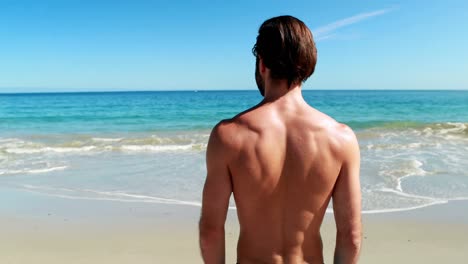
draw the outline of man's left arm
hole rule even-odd
[[[225,232],[224,227],[228,210],[230,197],[232,190],[232,185],[226,157],[227,154],[226,147],[221,139],[222,134],[220,130],[220,124],[213,129],[210,137],[207,149],[206,159],[207,167],[207,175],[204,187],[201,215],[199,226],[199,234],[201,254],[205,263],[212,264],[225,263]]]

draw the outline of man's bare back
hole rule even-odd
[[[257,106],[242,113],[231,119],[222,121],[213,129],[208,146],[207,155],[207,177],[204,189],[202,214],[200,222],[200,240],[203,256],[206,263],[224,263],[224,225],[231,192],[234,195],[240,227],[240,233],[237,251],[237,262],[242,263],[323,263],[322,244],[320,234],[320,229],[329,201],[333,196],[335,217],[337,226],[337,243],[335,253],[335,263],[356,263],[360,240],[359,148],[354,133],[347,127],[309,106],[303,99],[300,86],[291,87],[284,81],[273,80],[270,76],[270,70],[260,62],[259,73],[265,82],[265,99]]]

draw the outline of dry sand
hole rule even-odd
[[[96,263],[201,263],[197,239],[197,224],[199,208],[186,206],[62,199],[27,193],[7,193],[8,199],[0,200],[0,263],[16,264],[25,263],[73,264]],[[468,263],[468,201],[458,201],[410,211],[364,215],[364,237],[360,263]],[[325,262],[332,263],[335,233],[333,215],[328,214],[322,228]],[[227,243],[227,263],[235,263],[235,249],[238,230],[235,211],[230,211],[226,227]]]

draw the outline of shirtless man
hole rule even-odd
[[[308,105],[301,95],[301,85],[314,71],[317,55],[311,32],[303,22],[291,16],[282,16],[267,20],[261,26],[253,51],[256,58],[256,81],[264,100],[254,107],[228,120],[221,121],[212,131],[207,150],[207,176],[203,192],[203,200],[200,224],[200,245],[204,263],[225,263],[225,237],[224,228],[231,192],[234,195],[240,227],[240,233],[237,250],[237,261],[242,264],[253,263],[323,263],[323,256],[320,229],[329,201],[333,196],[333,207],[337,230],[334,263],[357,263],[361,240],[361,199],[359,178],[360,158],[358,143],[351,129]]]

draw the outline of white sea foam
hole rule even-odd
[[[194,145],[190,144],[188,145],[125,145],[121,146],[121,149],[125,151],[129,151],[140,152],[140,151],[147,152],[153,152],[170,151],[185,150],[189,150],[193,149]]]
[[[396,190],[388,188],[382,188],[376,191],[391,193],[396,194],[398,194],[397,195],[409,198],[413,198],[425,200],[432,201],[438,201],[440,200],[432,197],[418,195],[406,193],[400,190]]]
[[[203,150],[206,148],[206,144],[187,144],[185,145],[132,145],[110,146],[94,146],[72,147],[43,147],[33,148],[29,147],[23,148],[8,148],[4,150],[6,153],[13,154],[29,154],[52,153],[85,153],[94,152],[98,153],[104,151],[113,151],[136,152],[163,152],[172,151],[195,150]]]
[[[61,198],[69,199],[84,200],[110,201],[119,202],[153,203],[157,204],[180,205],[201,207],[201,202],[197,201],[190,201],[175,199],[165,198],[154,196],[128,193],[120,191],[101,191],[86,189],[55,188],[45,186],[23,185],[22,188],[45,195]],[[424,199],[428,201],[420,205],[397,208],[389,208],[366,210],[361,211],[364,214],[372,214],[408,211],[431,206],[441,204],[445,204],[453,200],[468,200],[468,197],[463,197],[452,199],[436,199],[429,197],[414,195],[405,193],[395,190],[382,188],[380,191],[393,193],[402,196],[411,198]],[[326,213],[333,213],[333,208],[327,208]],[[236,206],[229,206],[229,210],[237,210]]]
[[[45,143],[21,140],[17,139],[4,139],[0,144],[0,152],[17,155],[27,155],[49,153],[67,153],[76,154],[85,153],[94,154],[111,151],[134,152],[151,152],[184,151],[192,150],[199,151],[206,149],[206,138],[203,138],[204,135],[199,135],[202,139],[193,139],[181,137],[167,138],[158,137],[154,136],[143,138],[93,138],[89,141],[74,140],[63,143]]]
[[[439,131],[440,134],[455,133],[461,133],[466,131],[467,129],[467,124],[465,123],[448,122],[447,124],[446,122],[445,128],[441,128]],[[450,126],[452,127],[447,127],[447,125]],[[439,125],[442,127],[443,127],[443,125]]]
[[[427,124],[426,126],[418,127],[412,127],[404,128],[398,127],[394,128],[390,127],[376,127],[357,132],[358,137],[365,140],[372,139],[380,139],[385,141],[383,142],[388,142],[393,139],[397,139],[398,144],[395,144],[394,147],[403,147],[407,144],[401,144],[404,143],[406,137],[414,137],[418,139],[418,142],[428,140],[425,144],[436,143],[433,141],[438,141],[446,139],[459,140],[466,141],[468,138],[468,123],[454,122],[443,123]]]
[[[124,193],[100,192],[95,191],[95,193],[105,196],[100,197],[96,197],[82,196],[66,194],[42,193],[46,195],[60,198],[82,200],[112,201],[116,202],[120,202],[153,203],[157,204],[180,205],[201,207],[201,202],[195,201],[187,201],[174,199],[170,199],[152,196],[143,195],[139,195]],[[369,214],[386,213],[395,212],[408,211],[431,206],[440,204],[444,204],[449,202],[449,200],[435,200],[425,204],[416,206],[399,208],[392,208],[372,210],[363,210],[362,213],[365,214]],[[327,208],[325,213],[333,213],[333,208]],[[237,210],[236,206],[229,206],[228,209],[231,210]]]
[[[38,192],[46,195],[70,199],[95,200],[125,202],[157,203],[158,204],[187,205],[200,207],[201,203],[197,201],[188,201],[158,197],[146,195],[128,193],[116,191],[101,191],[86,189],[55,188],[51,187],[44,186],[26,185],[21,186],[28,190]],[[97,195],[93,197],[86,196],[86,194],[91,195],[89,194]]]
[[[46,173],[55,171],[59,171],[64,170],[68,168],[67,166],[56,166],[58,167],[40,168],[26,168],[18,170],[10,170],[0,171],[0,175],[4,175],[21,174],[33,174]]]
[[[17,138],[0,138],[0,143],[7,143],[16,142],[20,142],[23,141]]]
[[[375,149],[378,150],[398,150],[415,149],[419,149],[425,147],[431,147],[435,146],[436,147],[441,145],[437,143],[430,143],[412,142],[414,143],[402,144],[379,144],[377,145],[373,144],[369,144],[365,147],[369,150]]]
[[[417,160],[412,160],[411,162],[412,168],[410,168],[410,171],[405,175],[397,179],[397,187],[395,188],[401,192],[403,192],[402,187],[402,182],[403,180],[408,178],[409,177],[419,176],[423,176],[427,174],[428,172],[423,169],[422,168],[423,163],[421,161]]]
[[[33,148],[29,147],[21,148],[9,148],[5,149],[5,152],[12,154],[30,154],[45,153],[50,152],[59,153],[84,152],[88,152],[96,149],[96,146],[84,146],[82,147],[43,147]]]
[[[392,178],[392,179],[396,179],[396,184],[395,188],[401,192],[403,191],[402,186],[402,181],[408,177],[421,176],[428,174],[429,173],[422,168],[423,164],[422,162],[416,159],[414,159],[409,161],[409,163],[397,165],[397,166],[393,165],[386,169],[381,169],[378,173],[379,175]]]
[[[425,196],[418,195],[414,194],[406,193],[400,190],[387,188],[381,188],[373,191],[378,192],[391,193],[403,197],[420,201],[424,201],[423,204],[420,204],[412,206],[404,206],[396,208],[385,208],[377,209],[363,210],[361,213],[366,214],[387,213],[394,212],[408,211],[418,209],[435,205],[448,203],[451,199],[443,199]]]
[[[409,211],[413,210],[427,207],[440,204],[445,204],[449,202],[448,200],[442,200],[438,201],[435,201],[421,205],[409,207],[397,208],[380,209],[372,210],[364,210],[363,209],[362,214],[370,214],[387,213],[396,212]]]
[[[389,213],[398,212],[409,211],[418,209],[432,206],[434,205],[445,204],[449,202],[449,200],[437,200],[439,201],[435,201],[420,205],[416,206],[397,208],[378,209],[368,210],[362,210],[361,213],[364,214],[372,214]],[[333,208],[327,208],[326,213],[334,213]]]
[[[450,198],[450,200],[455,201],[461,201],[468,200],[468,197],[456,197],[454,198]]]
[[[93,141],[100,142],[119,142],[123,140],[123,138],[92,138]]]

